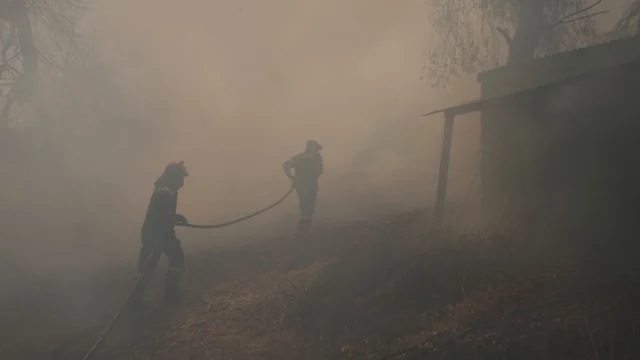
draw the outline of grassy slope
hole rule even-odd
[[[447,239],[437,244],[421,231],[419,212],[318,232],[301,248],[284,240],[190,256],[191,274],[185,281],[191,292],[185,305],[172,311],[157,309],[135,317],[127,316],[108,340],[98,359],[371,359],[640,359],[640,345],[633,344],[633,339],[640,339],[635,327],[640,319],[638,277],[611,270],[604,272],[581,263],[581,257],[536,250],[498,238]],[[98,330],[87,330],[72,343],[58,350],[58,358],[77,358],[86,349]]]

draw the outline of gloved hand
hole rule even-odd
[[[186,217],[180,214],[176,214],[174,223],[177,224],[181,225],[188,224]]]

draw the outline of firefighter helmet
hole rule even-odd
[[[322,149],[323,147],[317,141],[313,140],[309,140],[306,144],[306,150],[309,151],[318,151]]]
[[[185,177],[189,176],[188,172],[184,164],[184,161],[171,161],[166,167],[164,173],[167,175],[176,175],[180,176]]]

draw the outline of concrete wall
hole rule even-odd
[[[522,210],[535,208],[546,213],[555,212],[578,223],[588,224],[593,221],[605,222],[622,220],[638,210],[640,179],[640,62],[594,73],[575,82],[549,86],[491,103],[482,113],[482,175],[483,189],[487,202],[501,209],[510,204],[513,215]]]

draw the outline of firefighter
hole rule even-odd
[[[298,195],[300,207],[300,218],[297,226],[295,238],[298,239],[310,231],[311,220],[315,210],[316,204],[317,193],[319,189],[318,182],[319,177],[323,174],[323,160],[320,151],[323,147],[316,141],[311,140],[306,142],[306,148],[304,152],[293,157],[284,164],[284,171],[287,177],[291,179]]]
[[[180,242],[175,233],[174,226],[178,224],[186,224],[187,220],[184,216],[176,213],[178,194],[178,190],[184,185],[184,179],[188,174],[183,161],[169,163],[162,174],[154,184],[155,188],[151,197],[141,232],[142,245],[139,253],[138,266],[139,285],[134,294],[133,300],[135,305],[140,305],[145,288],[159,261],[160,256],[163,252],[167,256],[169,263],[169,268],[166,276],[164,300],[166,304],[174,304],[178,302],[180,297],[179,281],[185,270],[185,257]]]

